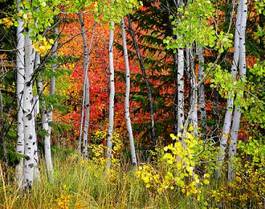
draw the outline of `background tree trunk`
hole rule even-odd
[[[146,85],[148,97],[150,112],[151,130],[151,139],[154,147],[156,144],[156,136],[155,127],[154,110],[153,101],[152,90],[146,74],[146,72],[142,56],[141,55],[140,49],[137,42],[134,31],[132,27],[130,18],[128,16],[128,30],[131,36],[134,48],[135,48],[136,54],[140,65],[141,73],[142,71],[142,76]]]
[[[197,49],[198,58],[199,64],[198,81],[199,83],[202,82],[199,87],[199,98],[198,100],[199,104],[199,108],[201,124],[201,134],[203,139],[206,139],[206,126],[207,118],[205,106],[205,91],[204,84],[202,81],[204,78],[204,54],[203,56],[204,51],[202,47],[198,46]]]
[[[130,70],[128,54],[127,49],[126,32],[124,19],[122,19],[121,24],[122,31],[123,49],[125,66],[126,74],[126,83],[125,102],[125,117],[127,128],[129,138],[130,146],[131,157],[132,163],[133,165],[137,165],[137,160],[136,156],[134,140],[131,122],[130,115]]]

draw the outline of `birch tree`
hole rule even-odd
[[[189,54],[189,59],[188,57],[190,64],[190,74],[191,78],[190,79],[191,84],[191,88],[190,107],[190,116],[189,115],[187,119],[188,121],[190,117],[191,125],[193,129],[194,136],[198,136],[198,91],[197,80],[197,76],[195,70],[194,57],[192,48],[188,50]]]
[[[16,152],[20,155],[21,155],[19,162],[16,167],[16,179],[19,186],[22,184],[23,176],[23,160],[22,155],[24,155],[24,133],[23,112],[23,105],[24,83],[24,74],[25,76],[24,67],[24,52],[25,38],[23,33],[24,29],[24,24],[21,18],[18,19],[17,34],[17,41],[16,62],[16,72],[17,78],[16,82],[17,110],[17,139]],[[21,5],[21,0],[17,0],[17,9],[19,13]]]
[[[46,131],[45,132],[44,139],[44,151],[45,163],[49,180],[52,181],[53,171],[52,158],[51,154],[50,137],[51,131],[50,133],[49,126],[49,118],[47,106],[43,98],[44,87],[42,77],[40,76],[37,80],[37,89],[39,97],[39,98],[41,101],[41,122],[42,130]],[[40,62],[40,57],[38,53],[36,53],[35,64],[35,69],[39,68]]]
[[[178,129],[178,133],[182,133],[184,126],[184,50],[182,49],[178,49],[178,59],[177,78],[177,94],[178,102],[177,113]]]
[[[230,128],[231,126],[234,102],[234,95],[230,95],[229,99],[227,101],[227,106],[224,121],[222,136],[220,142],[220,150],[218,156],[218,162],[217,175],[219,178],[220,174],[220,170],[224,160],[225,156],[225,152],[227,145],[228,140],[230,133]],[[236,79],[237,71],[239,60],[240,50],[239,43],[241,24],[242,8],[242,0],[239,0],[238,8],[237,10],[236,23],[234,41],[234,49],[235,49],[233,57],[233,61],[231,69],[231,72],[233,79]]]
[[[137,165],[137,161],[135,149],[134,139],[132,127],[131,123],[130,112],[130,70],[128,54],[127,47],[126,32],[126,28],[125,24],[124,19],[122,19],[121,24],[122,31],[123,49],[124,59],[126,74],[126,87],[124,109],[125,107],[125,117],[128,134],[129,138],[130,146],[131,157],[132,163],[133,165]]]
[[[201,125],[202,131],[201,129],[202,134],[202,138],[205,139],[206,137],[206,122],[207,118],[205,106],[205,92],[203,78],[204,80],[204,57],[203,53],[204,51],[202,47],[198,46],[197,47],[197,52],[199,64],[198,81],[198,83],[201,83],[199,87],[199,96],[198,103],[200,115]]]
[[[107,169],[109,169],[111,165],[112,153],[112,139],[114,124],[114,106],[115,90],[114,71],[113,49],[114,37],[114,23],[112,20],[110,23],[109,43],[109,122],[107,136],[107,150],[106,155],[107,159],[107,163],[106,165]]]
[[[43,128],[46,132],[44,139],[44,147],[45,155],[46,165],[48,176],[50,181],[53,181],[53,166],[51,148],[51,135],[52,129],[51,125],[53,120],[53,114],[52,107],[47,107],[44,103],[44,107],[46,107],[46,110],[42,111],[42,123]],[[58,27],[55,27],[54,31],[56,36],[56,39],[52,48],[52,58],[56,58],[57,57],[58,39],[58,33],[59,35]],[[55,75],[51,76],[50,85],[50,89],[49,93],[51,96],[55,94],[56,84],[56,80]],[[57,66],[56,64],[52,64],[52,70],[54,74]]]
[[[23,186],[22,184],[23,189],[27,189],[31,188],[33,184],[34,164],[34,145],[37,143],[34,139],[34,133],[35,127],[33,127],[34,124],[32,120],[34,120],[33,111],[33,93],[32,89],[33,83],[32,79],[34,64],[35,54],[34,50],[32,46],[32,42],[28,32],[27,31],[25,38],[25,81],[23,99],[23,111],[24,133],[25,147],[24,152],[25,156],[24,165],[24,171]]]
[[[84,157],[88,157],[88,133],[90,117],[90,104],[89,85],[88,71],[89,63],[89,52],[87,42],[87,37],[84,22],[83,12],[79,12],[79,20],[81,27],[81,32],[83,43],[83,65],[84,71],[83,98],[83,102],[82,113],[84,118],[81,125],[84,123],[83,138],[83,148],[82,152],[84,156]]]
[[[246,54],[245,41],[245,37],[247,18],[247,9],[248,11],[247,4],[247,0],[242,0],[240,1],[241,7],[241,19],[239,39],[239,47],[240,51],[239,56],[239,75],[240,79],[244,80],[246,73]],[[233,180],[234,176],[234,171],[233,164],[232,160],[236,153],[237,147],[237,143],[238,133],[240,125],[241,111],[240,105],[239,105],[235,107],[233,118],[233,121],[231,129],[231,141],[229,145],[229,154],[228,175],[228,179],[229,181]],[[244,97],[243,96],[243,91],[240,91],[236,96],[240,98]]]
[[[36,119],[39,112],[39,98],[38,96],[34,96],[33,99],[33,113],[32,111],[33,117],[32,123],[33,131],[33,140],[35,143],[33,145],[34,152],[33,154],[34,164],[33,177],[33,181],[39,181],[40,179],[40,172],[38,166],[39,162],[38,147],[38,143],[36,129]]]

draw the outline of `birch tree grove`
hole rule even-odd
[[[0,208],[13,209],[28,209],[129,208],[138,209],[142,208],[223,209],[265,209],[265,18],[265,0],[235,0],[225,1],[203,0],[158,0],[154,1],[124,0],[75,1],[63,0],[1,0],[0,25]]]
[[[127,49],[126,32],[126,28],[125,24],[124,19],[122,19],[121,24],[122,31],[123,49],[124,59],[126,74],[126,83],[125,102],[124,106],[125,110],[125,117],[128,134],[129,138],[130,146],[131,157],[132,163],[133,165],[137,165],[137,160],[136,156],[134,140],[131,122],[130,115],[130,70],[128,54]]]
[[[111,165],[112,155],[112,142],[114,123],[114,107],[115,89],[114,70],[113,50],[114,36],[114,23],[112,20],[110,24],[109,43],[109,120],[107,136],[107,154],[106,152],[107,161],[106,168],[109,169]]]

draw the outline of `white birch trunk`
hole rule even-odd
[[[228,179],[229,181],[233,180],[234,176],[233,156],[234,157],[235,156],[237,149],[237,141],[239,128],[240,126],[241,110],[240,106],[236,106],[235,109],[233,117],[233,121],[231,131],[231,141],[229,145],[229,154],[228,175]],[[239,43],[240,52],[239,63],[239,71],[240,79],[244,78],[246,74],[246,54],[245,41],[245,37],[247,18],[247,0],[240,0],[242,5],[241,16],[241,21]],[[242,98],[243,96],[243,91],[239,93],[236,95]]]
[[[197,81],[197,77],[195,71],[194,58],[193,54],[192,49],[189,49],[190,68],[191,75],[190,73],[191,79],[190,77],[191,85],[191,99],[190,103],[191,115],[191,124],[193,128],[193,133],[196,138],[198,135],[198,94]]]
[[[53,109],[54,108],[50,107],[47,109],[48,125],[48,133],[47,138],[45,138],[46,155],[49,160],[49,165],[46,166],[50,168],[47,168],[50,178],[50,180],[52,180],[53,172],[53,167],[51,149],[51,135],[52,129],[51,125],[53,121]],[[50,95],[54,95],[55,94],[56,86],[56,79],[54,75],[53,75],[50,82]],[[52,51],[52,55],[53,57],[57,57],[58,39],[58,37],[55,38],[57,39],[56,40],[53,46]],[[59,35],[59,31],[57,26],[55,29],[55,32],[56,36],[58,36]],[[52,67],[54,73],[57,67],[57,64],[53,64]]]
[[[221,177],[221,168],[224,162],[227,145],[228,140],[230,135],[230,130],[231,126],[234,102],[234,96],[231,97],[227,99],[227,107],[225,115],[223,129],[222,136],[220,142],[220,149],[218,154],[217,163],[217,177]],[[236,24],[234,40],[234,50],[233,61],[231,69],[231,73],[234,79],[236,79],[239,60],[240,49],[239,48],[239,38],[240,34],[239,34],[241,26],[241,15],[242,5],[241,0],[240,1],[238,5],[236,20]]]
[[[23,104],[24,84],[24,52],[25,38],[23,34],[24,26],[23,28],[24,22],[20,19],[18,19],[17,34],[17,46],[16,61],[17,79],[16,83],[17,88],[16,88],[18,112],[17,115],[17,133],[18,137],[17,140],[16,151],[20,156],[21,157],[17,166],[16,167],[16,180],[18,184],[20,188],[23,180],[23,160],[22,155],[24,155],[24,133],[23,112],[23,107],[22,109]],[[20,10],[21,2],[18,0],[17,3],[17,7],[18,13]]]
[[[199,108],[201,124],[202,130],[201,129],[202,135],[202,137],[205,141],[206,137],[206,123],[207,117],[206,113],[205,100],[205,93],[204,84],[202,81],[204,78],[204,57],[203,53],[204,51],[202,47],[197,47],[197,51],[199,64],[198,81],[200,83],[201,83],[199,87]]]
[[[32,125],[34,129],[33,132],[33,140],[35,141],[34,148],[34,167],[33,180],[35,181],[39,181],[40,179],[40,174],[38,166],[39,162],[38,149],[38,144],[36,130],[36,125],[35,120],[39,111],[39,98],[38,96],[34,96],[33,99],[33,103],[34,109],[33,111],[34,117],[32,121],[33,124]]]
[[[25,148],[24,152],[25,156],[24,164],[24,168],[23,189],[29,189],[31,188],[33,184],[34,164],[34,147],[36,143],[34,139],[34,133],[35,127],[33,127],[33,123],[32,120],[34,120],[33,105],[33,93],[32,89],[33,83],[32,79],[34,64],[35,53],[33,48],[32,46],[32,42],[29,36],[29,32],[27,32],[25,39],[25,84],[24,88],[23,107],[24,134],[25,144]]]
[[[49,180],[52,181],[53,179],[53,169],[51,152],[50,139],[50,135],[51,133],[49,127],[49,117],[47,107],[44,101],[41,97],[43,93],[44,89],[43,82],[42,78],[38,78],[37,82],[37,86],[39,97],[41,100],[41,118],[42,130],[46,131],[45,132],[44,141],[44,153],[45,163]],[[35,64],[35,68],[38,68],[40,63],[40,58],[39,54],[36,54]]]
[[[184,50],[182,49],[178,49],[178,59],[177,78],[177,100],[178,98],[177,106],[178,104],[177,112],[178,130],[178,134],[180,134],[183,132],[184,124]]]
[[[84,78],[84,85],[83,92],[84,100],[82,109],[84,109],[84,121],[83,140],[83,147],[82,154],[85,156],[83,157],[88,157],[88,134],[90,118],[90,106],[89,81],[88,75],[89,59],[89,51],[87,43],[87,37],[85,29],[84,20],[82,12],[79,12],[79,19],[81,27],[81,32],[83,44],[83,58]]]
[[[136,166],[137,164],[137,160],[136,156],[134,140],[131,122],[130,115],[130,72],[129,60],[128,56],[127,45],[125,24],[124,19],[122,19],[121,24],[122,31],[123,49],[125,66],[126,74],[126,83],[125,102],[125,117],[128,134],[129,137],[130,147],[131,156],[132,164]]]
[[[110,25],[109,44],[109,84],[110,88],[109,99],[109,123],[107,137],[107,151],[106,155],[107,159],[107,163],[106,165],[107,169],[109,169],[111,165],[112,153],[112,139],[114,123],[114,103],[115,91],[114,72],[113,53],[114,33],[114,22],[111,22]]]

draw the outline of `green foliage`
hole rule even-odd
[[[35,40],[41,41],[43,37],[39,35],[46,30],[54,24],[54,18],[61,12],[60,8],[64,3],[64,1],[56,0],[37,0],[33,1],[22,1],[21,9],[17,14],[18,18],[21,18],[24,22],[25,26],[30,32],[31,37]]]
[[[137,0],[114,0],[110,1],[103,0],[95,2],[94,7],[94,13],[97,21],[101,21],[108,22],[112,21],[116,23],[120,23],[121,19],[130,13],[132,13],[132,11],[138,8],[141,4],[142,3]]]
[[[244,113],[249,122],[252,124],[258,125],[260,128],[265,129],[265,76],[265,63],[264,61],[262,62],[258,62],[254,65],[252,69],[249,70],[249,73],[247,81],[246,90],[246,97],[244,101]]]
[[[206,70],[209,74],[211,79],[211,86],[212,88],[216,88],[221,96],[227,99],[230,98],[234,98],[237,93],[236,103],[238,104],[241,103],[243,99],[241,95],[245,88],[245,78],[238,80],[237,79],[233,77],[231,73],[223,69],[222,69],[220,65],[215,65],[211,63],[209,63]]]
[[[191,47],[193,43],[195,43],[200,46],[206,47],[210,47],[216,49],[219,53],[223,53],[226,49],[232,46],[232,40],[233,36],[234,35],[220,31],[218,35],[211,23],[211,19],[214,18],[215,9],[213,3],[209,0],[197,0],[190,3],[186,6],[183,6],[178,9],[178,15],[172,23],[173,29],[173,36],[165,38],[164,42],[166,45],[167,49],[174,49],[180,48]]]
[[[213,27],[208,22],[209,18],[213,17],[214,8],[210,0],[196,0],[186,6],[182,6],[178,11],[180,15],[176,20],[172,22],[173,30],[173,35],[177,37],[177,38],[172,37],[168,37],[164,42],[167,46],[168,49],[172,49],[189,47],[195,42],[201,46],[209,46],[213,47],[215,43],[216,39],[215,31]]]
[[[258,13],[261,14],[265,15],[265,0],[255,0],[255,6]]]

